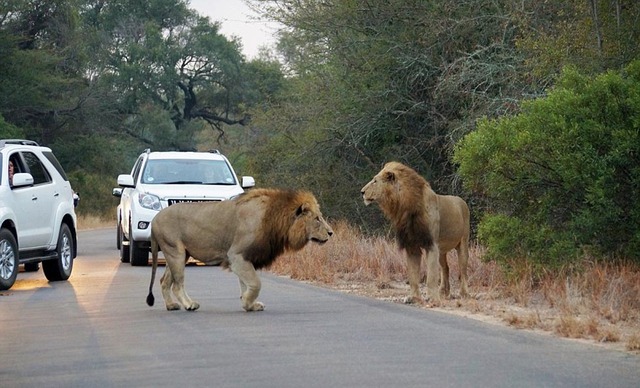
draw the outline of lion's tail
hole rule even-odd
[[[152,269],[151,280],[149,288],[149,293],[147,297],[146,302],[148,306],[153,306],[155,301],[153,293],[153,286],[155,279],[158,261],[158,251],[159,249],[158,244],[153,232],[153,227],[151,230],[151,237],[150,241],[152,257]]]

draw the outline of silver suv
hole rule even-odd
[[[76,216],[74,209],[74,193],[63,169],[49,148],[39,146],[32,140],[0,140],[0,290],[6,290],[14,286],[19,270],[19,265],[23,263],[25,271],[37,271],[41,261],[44,274],[49,281],[67,280],[71,275],[74,259],[77,255]]]
[[[119,175],[117,179],[119,187],[113,189],[113,195],[120,198],[120,203],[117,208],[117,247],[120,251],[120,261],[129,262],[134,266],[143,266],[148,264],[151,221],[161,209],[179,202],[223,201],[244,193],[243,189],[255,186],[254,178],[245,176],[239,181],[227,158],[215,150],[208,152],[186,152],[182,151],[152,152],[148,149],[138,157],[130,174]]]

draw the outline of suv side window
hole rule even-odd
[[[55,156],[52,152],[44,151],[42,153],[52,164],[63,178],[66,181],[68,181],[68,178],[64,170]]]
[[[19,152],[18,152],[11,154],[9,158],[10,163],[12,163],[14,167],[14,173],[22,173],[27,171],[22,161],[22,158]]]
[[[138,158],[134,167],[132,175],[133,177],[134,182],[137,182],[138,180],[138,176],[140,175],[141,169],[143,163],[144,157],[143,158],[142,156]]]
[[[39,158],[33,153],[29,152],[23,152],[23,157],[34,180],[34,185],[36,185],[44,183],[48,183],[52,181],[51,177],[49,173],[41,162]]]

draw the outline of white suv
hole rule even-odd
[[[144,266],[148,264],[151,221],[161,209],[179,202],[223,201],[244,193],[243,189],[255,186],[253,177],[242,177],[240,182],[226,157],[215,150],[208,152],[186,152],[182,151],[152,152],[148,149],[138,157],[130,174],[119,175],[117,181],[119,188],[114,188],[113,195],[120,198],[120,203],[117,209],[117,247],[120,251],[121,262],[129,262],[134,266]]]
[[[0,290],[6,290],[12,287],[16,280],[20,264],[24,264],[24,271],[37,271],[41,261],[45,276],[50,281],[66,280],[72,275],[73,259],[77,256],[76,217],[74,209],[74,193],[63,169],[49,148],[39,146],[32,140],[0,140]]]

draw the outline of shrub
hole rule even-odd
[[[479,238],[486,244],[489,257],[504,260],[517,256],[545,264],[561,264],[578,255],[584,249],[610,256],[621,254],[638,260],[640,256],[640,202],[636,200],[640,192],[640,61],[635,61],[620,73],[610,72],[594,77],[587,77],[572,69],[565,70],[557,86],[545,97],[523,103],[522,112],[516,116],[480,120],[475,131],[467,135],[456,148],[454,157],[466,187],[487,200],[479,227]]]

